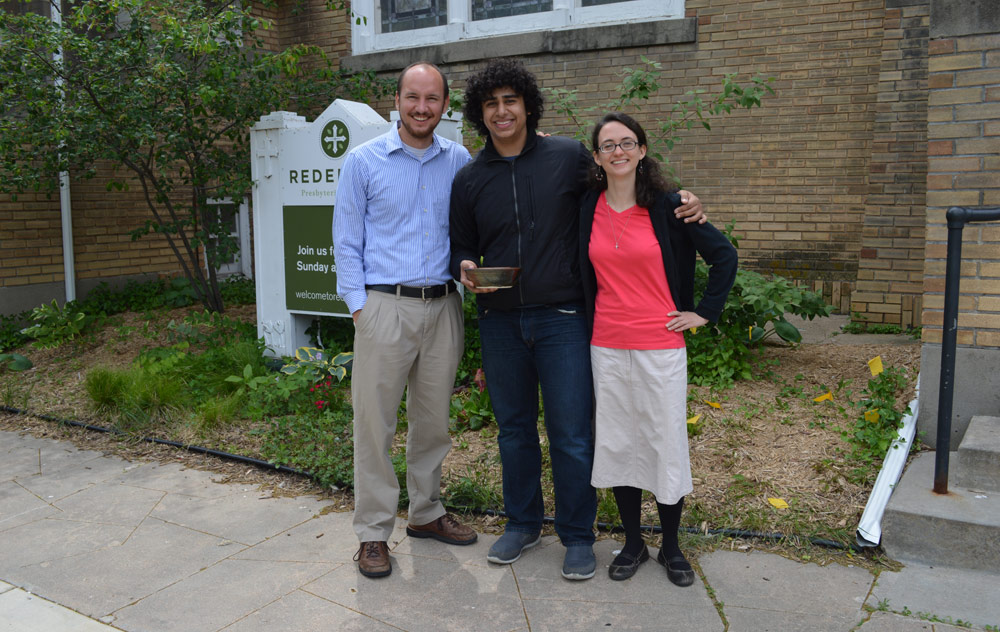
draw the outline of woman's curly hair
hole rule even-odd
[[[484,68],[466,80],[465,103],[463,109],[464,118],[474,124],[479,134],[486,137],[490,134],[484,122],[482,110],[483,102],[491,96],[497,88],[509,87],[523,97],[527,115],[527,127],[530,133],[534,133],[543,112],[543,104],[544,100],[534,75],[526,69],[520,61],[508,58],[491,59]]]

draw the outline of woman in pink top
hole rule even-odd
[[[626,535],[625,545],[608,569],[612,580],[629,579],[650,555],[639,529],[642,489],[655,495],[664,538],[656,561],[665,566],[669,580],[680,587],[694,583],[694,572],[680,550],[677,537],[684,496],[692,490],[686,426],[687,363],[683,331],[715,321],[722,310],[736,274],[737,254],[730,242],[710,224],[686,223],[675,218],[672,210],[681,204],[675,189],[667,184],[657,163],[647,156],[647,138],[641,126],[629,116],[615,111],[604,116],[593,129],[594,189],[582,201],[580,221],[581,270],[592,329],[591,350],[596,401],[595,455],[591,483],[596,487],[612,487]],[[693,292],[696,251],[710,266],[708,288],[696,306]]]

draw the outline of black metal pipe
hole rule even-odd
[[[1000,220],[1000,208],[972,209],[953,207],[946,212],[948,230],[942,346],[937,424],[934,483],[933,492],[947,495],[948,489],[951,427],[954,390],[954,372],[957,341],[957,326],[961,265],[962,231],[967,223]]]

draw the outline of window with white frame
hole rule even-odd
[[[684,14],[684,0],[354,0],[352,7],[354,14],[366,18],[353,23],[352,44],[354,54],[440,44],[475,38],[607,23],[681,18]]]
[[[237,205],[229,197],[220,199],[208,199],[207,204],[215,209],[222,227],[235,242],[237,249],[229,254],[224,260],[217,262],[219,266],[218,273],[220,277],[241,274],[248,278],[252,278],[249,215],[248,204],[246,200]],[[219,239],[217,235],[210,238],[213,246],[217,247]],[[207,254],[205,260],[206,270],[208,265]]]

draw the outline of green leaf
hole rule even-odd
[[[801,332],[797,328],[782,317],[781,319],[774,321],[773,325],[776,332],[783,340],[790,342],[797,343],[801,342],[802,338]]]
[[[33,364],[28,358],[20,354],[14,353],[4,353],[0,355],[0,366],[7,365],[12,371],[23,371],[32,368]]]

